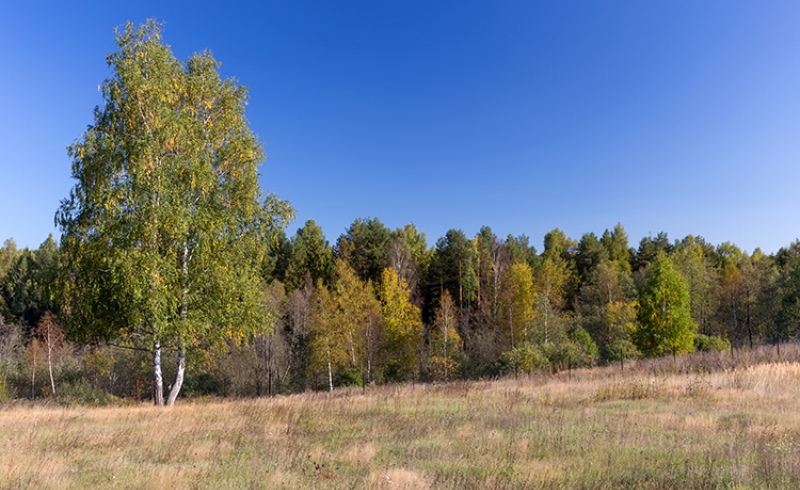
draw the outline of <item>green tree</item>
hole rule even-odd
[[[592,270],[580,291],[580,322],[598,345],[607,360],[617,361],[614,355],[606,355],[617,351],[620,342],[630,343],[631,335],[635,329],[636,309],[635,293],[628,269],[617,261],[603,260]]]
[[[16,243],[13,238],[9,238],[4,241],[3,246],[0,250],[0,317],[10,319],[12,315],[8,309],[6,302],[6,296],[8,287],[7,282],[7,272],[12,262],[18,253]]]
[[[274,233],[269,245],[269,251],[264,263],[262,275],[269,282],[277,280],[284,284],[286,280],[287,267],[292,251],[292,244],[286,234],[285,229],[281,228]]]
[[[640,292],[638,319],[640,326],[634,335],[635,342],[642,353],[648,356],[659,356],[669,352],[674,356],[691,351],[697,327],[691,316],[688,287],[685,279],[675,268],[670,258],[665,253],[658,253],[649,268],[644,286]]]
[[[310,368],[316,372],[322,371],[326,372],[329,391],[333,391],[334,385],[334,373],[339,371],[348,364],[348,350],[347,335],[342,326],[337,313],[337,307],[333,295],[323,283],[319,280],[315,289],[310,307],[310,316],[311,338],[310,343],[311,359]]]
[[[534,246],[530,245],[530,238],[524,234],[516,237],[510,234],[506,238],[505,242],[508,259],[511,263],[522,262],[526,262],[532,269],[536,269],[541,264],[541,258],[538,254]]]
[[[291,250],[286,267],[285,278],[286,285],[291,291],[303,287],[306,281],[306,276],[309,276],[313,284],[321,280],[325,285],[330,285],[333,280],[334,271],[333,252],[326,239],[321,228],[314,220],[310,219],[305,222],[304,226],[297,230],[291,241]]]
[[[631,251],[628,244],[628,237],[624,229],[618,222],[613,231],[606,230],[600,240],[601,244],[605,247],[608,254],[609,259],[616,262],[624,269],[630,271],[631,267],[630,261],[631,259]]]
[[[543,319],[546,325],[548,320],[547,311],[548,306],[554,306],[558,309],[570,309],[574,304],[573,299],[577,296],[579,283],[577,272],[576,258],[578,254],[578,242],[566,236],[564,232],[557,228],[545,234],[544,241],[544,250],[541,255],[539,265],[534,271],[540,272],[539,276],[543,281],[539,285],[545,285],[552,280],[558,279],[552,285],[557,285],[558,294],[551,297],[557,301],[543,305],[545,312]],[[547,292],[547,287],[542,291]],[[556,276],[551,275],[556,272]]]
[[[800,336],[800,255],[788,259],[782,275],[780,279],[780,302],[777,311],[776,325],[777,329],[776,334],[777,339],[782,340],[786,340]]]
[[[689,235],[678,243],[676,249],[671,256],[675,265],[687,280],[691,302],[691,308],[693,319],[698,325],[698,331],[705,334],[709,334],[713,327],[712,321],[713,313],[717,308],[720,297],[717,291],[719,284],[718,271],[714,268],[709,259],[709,255],[714,253],[713,247],[705,243],[703,238]]]
[[[9,238],[4,241],[3,246],[0,250],[0,279],[2,279],[6,271],[10,265],[13,259],[17,252],[17,244],[13,238]]]
[[[51,235],[34,252],[26,248],[16,252],[8,265],[0,294],[2,300],[0,307],[5,303],[6,313],[10,319],[24,323],[31,327],[37,325],[44,312],[48,310],[58,311],[61,303],[57,288],[60,255],[57,243]]]
[[[573,274],[564,260],[559,255],[551,255],[546,257],[534,275],[534,291],[536,298],[535,316],[539,325],[538,340],[544,343],[551,342],[559,324],[561,310],[565,304],[569,286],[573,281]]]
[[[544,241],[544,250],[542,253],[543,258],[552,258],[559,257],[571,265],[577,253],[578,244],[575,240],[568,238],[562,230],[557,228],[545,234]]]
[[[356,219],[337,241],[337,255],[349,264],[362,281],[371,280],[374,284],[380,281],[383,270],[388,264],[391,241],[391,231],[383,225],[379,219],[375,218]]]
[[[581,282],[586,281],[593,270],[602,262],[609,259],[607,250],[597,238],[595,234],[590,232],[583,235],[578,245],[578,251],[575,258],[578,276]]]
[[[735,245],[725,241],[717,247],[716,252],[719,274],[719,307],[718,316],[723,330],[733,342],[733,348],[738,350],[741,345],[741,320],[747,316],[745,311],[747,302],[745,281],[741,269],[742,265],[749,261],[749,257]]]
[[[95,110],[94,123],[68,151],[73,160],[72,175],[77,182],[57,213],[69,279],[66,288],[66,326],[73,335],[84,338],[127,339],[148,347],[153,356],[154,403],[164,404],[161,364],[162,348],[177,352],[177,370],[166,403],[172,406],[181,389],[186,366],[186,350],[191,347],[207,349],[223,346],[227,341],[241,341],[270,327],[270,319],[263,305],[263,280],[261,273],[267,239],[277,227],[283,226],[292,213],[289,203],[261,194],[257,170],[264,157],[260,143],[248,127],[244,114],[248,91],[231,79],[223,80],[218,73],[219,63],[207,52],[193,55],[187,62],[178,61],[161,39],[161,26],[153,20],[136,29],[129,23],[115,36],[119,50],[106,59],[115,74],[102,85],[103,105]]]
[[[651,236],[642,238],[635,256],[633,259],[633,269],[636,270],[642,269],[652,262],[660,253],[671,254],[674,248],[670,242],[666,232],[659,232],[655,238]]]
[[[377,340],[380,333],[376,319],[379,315],[380,305],[375,296],[371,281],[363,281],[357,277],[356,273],[343,259],[337,259],[335,264],[336,276],[336,282],[333,291],[333,300],[336,307],[335,314],[341,330],[346,336],[346,345],[350,362],[349,367],[351,375],[355,376],[363,370],[368,381],[371,376],[377,348]],[[360,375],[354,381],[360,384],[363,380]]]
[[[418,307],[423,304],[420,285],[423,275],[427,271],[430,261],[430,252],[428,248],[425,234],[418,231],[413,223],[409,223],[402,228],[398,228],[392,232],[392,238],[389,250],[388,266],[396,270],[401,278],[406,281],[412,293],[412,300]]]
[[[475,269],[475,249],[471,241],[467,239],[463,231],[452,229],[446,233],[445,237],[440,238],[437,242],[434,254],[434,272],[437,282],[436,286],[439,291],[448,290],[461,309],[468,303],[475,299],[477,288],[477,277]]]

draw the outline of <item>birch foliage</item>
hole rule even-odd
[[[219,63],[207,52],[193,55],[186,63],[176,59],[169,46],[161,42],[161,25],[150,21],[137,29],[129,23],[116,35],[119,50],[106,58],[114,75],[102,84],[103,104],[94,111],[94,122],[69,149],[75,185],[56,213],[69,274],[64,308],[69,332],[80,339],[133,340],[153,346],[155,356],[160,346],[177,350],[180,358],[192,346],[207,348],[245,339],[251,334],[268,329],[271,324],[263,306],[263,284],[258,272],[270,232],[283,225],[293,214],[288,202],[261,193],[257,169],[264,157],[261,145],[248,126],[244,113],[248,91],[233,80],[219,77]]]

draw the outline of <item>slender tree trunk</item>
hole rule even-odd
[[[547,296],[545,296],[544,301],[544,333],[545,335],[544,342],[546,345],[549,341],[548,319],[549,315],[549,307],[548,303],[549,303]]]
[[[515,339],[513,323],[513,309],[511,305],[509,305],[509,324],[511,340],[511,348],[514,349],[515,347]]]
[[[739,331],[736,310],[736,301],[732,299],[733,328],[734,326],[734,338],[735,348],[737,351],[740,347]]]
[[[153,393],[154,405],[159,406],[164,406],[163,387],[163,380],[161,366],[161,348],[160,339],[157,337],[154,342],[153,355],[154,380],[153,387]]]
[[[368,321],[368,327],[366,333],[366,358],[367,356],[366,381],[365,386],[371,382],[371,371],[373,351],[373,318],[370,314]]]
[[[261,369],[261,361],[259,351],[256,344],[255,349],[255,355],[256,359],[255,364],[256,364],[253,370],[256,386],[256,397],[261,397],[262,393]]]
[[[444,330],[443,335],[444,333],[443,346],[444,350],[443,354],[445,359],[447,358],[447,343],[449,335],[449,322],[445,316],[443,323]]]
[[[333,392],[332,372],[332,366],[330,361],[329,359],[327,363],[328,371],[329,392]]]
[[[753,335],[752,331],[751,312],[751,308],[752,304],[749,300],[748,302],[747,309],[747,326],[748,332],[749,344],[751,351],[753,348]]]
[[[173,406],[181,389],[184,378],[186,363],[185,352],[185,348],[182,344],[178,352],[176,376],[175,381],[170,390],[167,402],[167,406]]]
[[[353,367],[356,368],[357,364],[354,345],[354,341],[352,328],[353,324],[351,324],[351,328],[348,329],[348,333],[351,353]]]
[[[47,352],[48,368],[51,385],[52,395],[55,396],[56,394],[56,389],[54,381],[53,373],[52,368],[52,341],[50,333],[50,327],[48,324],[47,333]]]
[[[494,284],[493,291],[493,320],[495,320],[498,314],[498,301],[499,289],[498,278],[499,274],[495,273],[493,277]]]
[[[32,367],[31,396],[31,400],[35,400],[35,382],[36,360],[36,350],[35,339],[31,344],[32,350]]]
[[[181,340],[178,353],[176,375],[175,380],[170,389],[167,401],[167,406],[173,406],[181,389],[184,379],[186,364],[186,355],[185,346]],[[180,309],[180,316],[182,320],[186,320],[188,311],[188,296],[189,292],[188,283],[188,270],[189,250],[188,243],[184,243],[181,255],[181,270],[183,278],[183,288]]]
[[[270,397],[274,396],[273,384],[274,384],[273,362],[274,352],[274,336],[269,338],[267,353],[268,394],[269,398]]]
[[[459,262],[458,266],[459,286],[459,306],[463,306],[463,286],[462,269],[462,265],[460,261]]]
[[[52,395],[55,396],[56,394],[56,389],[54,381],[53,373],[52,369],[51,354],[50,349],[48,349],[48,368],[51,385]]]

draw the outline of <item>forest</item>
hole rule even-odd
[[[573,239],[557,228],[545,234],[540,252],[526,235],[497,237],[487,225],[472,236],[453,228],[433,243],[412,223],[393,230],[374,217],[358,218],[331,244],[313,219],[288,236],[285,230],[295,213],[289,202],[261,191],[258,170],[265,153],[244,116],[248,90],[217,72],[220,65],[207,50],[182,63],[161,40],[162,24],[151,21],[137,28],[130,24],[117,31],[118,50],[106,59],[114,75],[102,84],[103,105],[95,109],[93,125],[68,149],[75,186],[56,212],[55,220],[62,233],[59,243],[50,235],[37,250],[21,249],[9,238],[0,250],[0,400],[44,397],[101,404],[120,398],[172,406],[181,392],[186,396],[260,396],[407,382],[439,382],[569,370],[587,366],[617,364],[643,357],[679,356],[692,351],[735,351],[795,340],[800,330],[800,240],[768,255],[757,249],[750,254],[731,243],[711,244],[698,235],[671,241],[665,233],[649,236],[632,246],[622,225]]]
[[[751,255],[726,242],[715,246],[694,235],[670,242],[665,233],[645,238],[634,248],[620,224],[598,236],[590,231],[576,241],[557,229],[545,234],[543,251],[538,252],[526,235],[499,238],[486,226],[470,239],[462,230],[450,230],[432,246],[413,224],[391,231],[378,218],[356,219],[332,246],[319,226],[309,219],[291,238],[279,229],[262,257],[263,304],[272,328],[213,346],[193,345],[189,350],[185,395],[259,396],[398,382],[429,382],[488,377],[618,363],[644,356],[678,355],[693,351],[749,349],[762,344],[786,342],[797,338],[800,315],[800,243],[795,242],[769,256],[756,249]],[[106,342],[83,339],[63,329],[58,317],[65,305],[59,291],[62,252],[51,236],[36,250],[20,249],[8,238],[0,251],[2,398],[56,396],[93,402],[150,397],[152,393],[151,352],[134,338]],[[170,375],[177,352],[165,352],[165,365]]]

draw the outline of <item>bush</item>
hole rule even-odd
[[[696,334],[694,341],[694,346],[696,351],[703,352],[723,352],[731,350],[731,345],[728,340],[718,336],[711,336],[700,334]]]
[[[341,370],[335,378],[334,381],[335,386],[339,387],[354,386],[362,388],[365,377],[365,370],[358,368],[347,368]]]
[[[612,363],[617,363],[615,362],[623,363],[628,360],[640,357],[640,353],[636,347],[632,342],[625,340],[616,340],[606,346],[603,352],[603,358]]]
[[[103,406],[115,402],[117,398],[103,389],[95,386],[85,379],[81,379],[74,383],[64,384],[59,387],[58,398],[59,402],[65,405],[80,405]]]
[[[599,355],[599,350],[597,345],[588,333],[582,327],[576,327],[570,336],[577,348],[574,358],[570,361],[573,367],[588,367],[596,365]]]
[[[13,397],[13,392],[4,379],[0,378],[0,402],[5,402],[11,400]]]
[[[187,373],[182,390],[183,395],[187,397],[206,396],[217,395],[219,396],[224,394],[224,380],[207,371],[202,371],[198,373]]]
[[[591,366],[595,364],[598,356],[598,349],[596,345],[586,333],[588,339],[583,336],[586,332],[580,328],[577,335],[573,332],[570,340],[561,341],[560,343],[550,342],[541,346],[541,350],[551,366],[557,371],[574,368]]]
[[[526,343],[520,346],[505,352],[500,356],[500,364],[503,372],[516,374],[523,373],[529,373],[548,368],[549,361],[540,347],[534,346],[529,343]]]
[[[449,357],[432,356],[429,361],[428,370],[430,379],[434,381],[448,381],[460,377],[461,366],[457,361]]]

